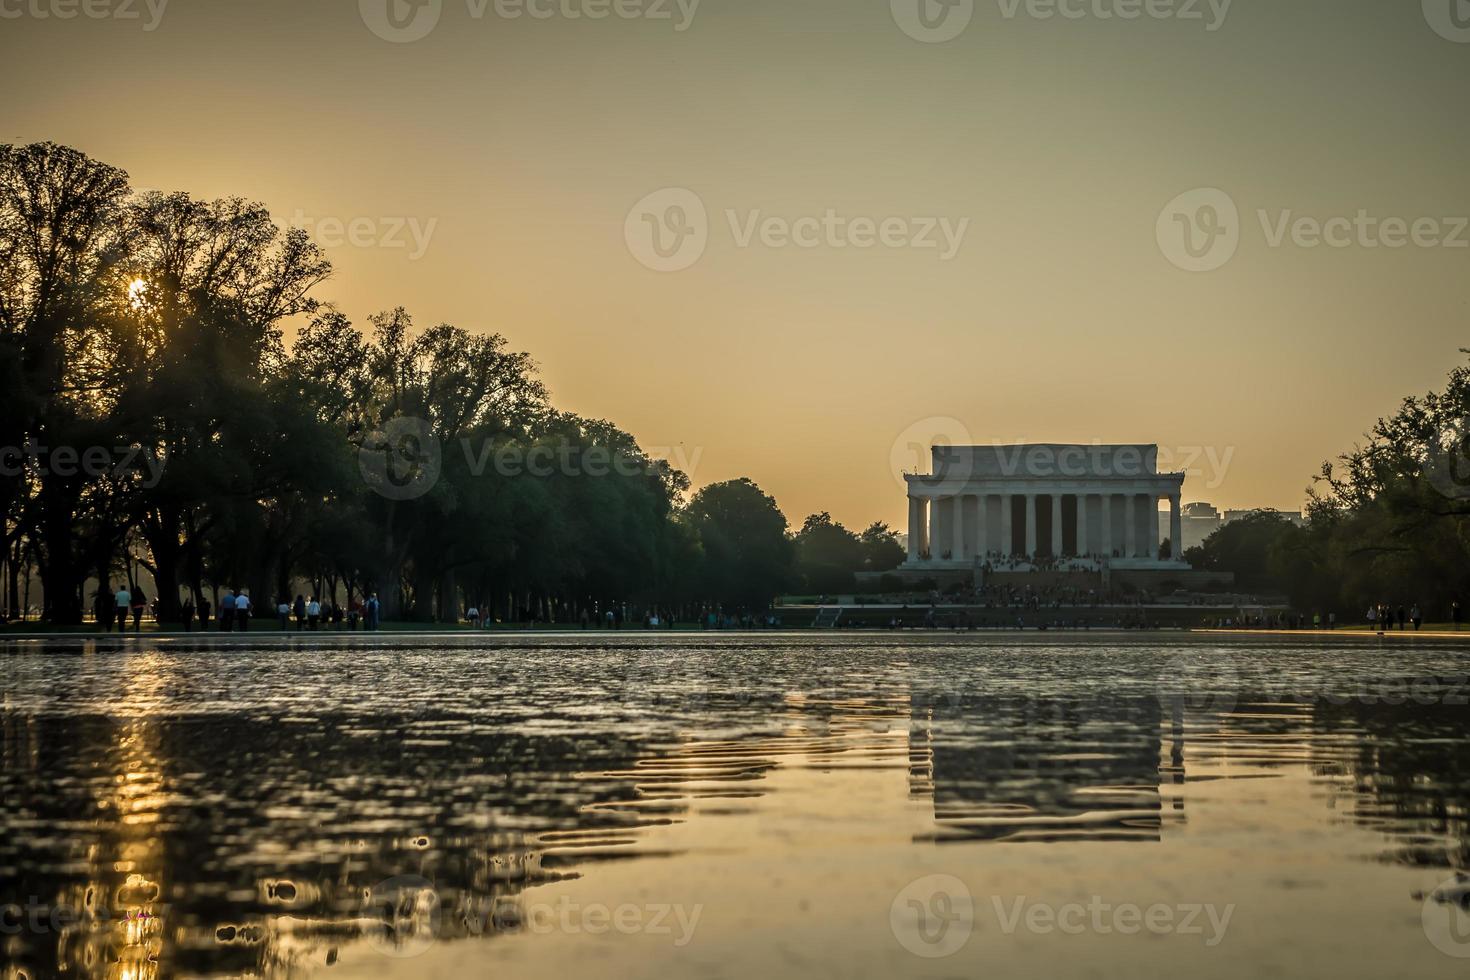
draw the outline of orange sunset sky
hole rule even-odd
[[[403,304],[418,321],[500,332],[535,357],[559,407],[616,422],[649,447],[674,447],[696,485],[748,474],[775,496],[792,523],[820,509],[851,525],[906,520],[895,469],[928,430],[978,441],[1155,442],[1192,467],[1184,499],[1296,509],[1319,462],[1345,449],[1403,396],[1436,387],[1467,345],[1470,235],[1455,219],[1470,214],[1469,40],[1435,25],[1434,0],[1242,0],[1222,5],[1179,0],[1169,16],[1112,17],[1128,0],[1078,0],[1065,14],[1010,0],[960,0],[967,26],[942,43],[904,31],[903,0],[624,0],[623,13],[593,18],[599,0],[566,0],[514,17],[515,6],[448,0],[383,19],[385,0],[185,2],[97,0],[110,15],[58,17],[56,0],[2,0],[0,75],[8,92],[0,141],[57,140],[130,171],[136,186],[262,200],[281,221],[329,231],[356,223],[358,240],[327,243],[337,273],[320,294],[362,324],[370,312]],[[1170,201],[1202,187],[1219,189],[1238,210],[1234,255],[1211,271],[1185,271],[1164,242]],[[631,236],[634,204],[666,188],[687,189],[705,210],[703,253],[685,269],[656,272]],[[1280,229],[1362,215],[1334,244]],[[929,221],[965,230],[951,253],[912,241]],[[384,39],[380,27],[422,14],[438,18],[418,40]],[[1419,240],[1388,246],[1393,220],[1421,224]],[[890,220],[891,241],[861,244],[863,223]],[[815,234],[809,245],[783,239],[782,227]],[[812,231],[830,212],[841,231]]]

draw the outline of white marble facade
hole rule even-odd
[[[1052,564],[1060,560],[1131,567],[1177,567],[1180,562],[1159,560],[1160,532],[1159,501],[1168,500],[1171,542],[1181,540],[1181,490],[1184,474],[1158,473],[1156,445],[1080,445],[1026,444],[1020,445],[932,447],[932,473],[906,475],[909,507],[908,568],[971,566],[987,562],[1008,567]]]

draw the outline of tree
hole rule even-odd
[[[787,533],[787,522],[774,500],[747,477],[709,485],[694,495],[685,513],[699,540],[704,556],[702,582],[704,595],[733,609],[750,611],[767,609],[774,597],[787,589],[793,580],[794,545]]]
[[[823,593],[849,591],[855,588],[855,572],[863,566],[864,548],[859,538],[839,523],[833,521],[829,513],[823,512],[809,516],[795,536],[795,568],[803,587],[808,590]]]
[[[328,600],[376,589],[386,617],[458,619],[463,599],[484,609],[557,618],[625,602],[665,612],[719,601],[734,611],[763,608],[791,583],[798,549],[810,580],[849,585],[854,571],[891,568],[903,558],[886,526],[874,525],[861,539],[820,514],[793,540],[775,502],[747,479],[713,485],[688,499],[690,481],[610,422],[555,411],[528,353],[512,351],[504,337],[442,324],[420,331],[402,308],[374,315],[364,331],[316,296],[331,267],[303,231],[278,228],[263,205],[234,198],[200,202],[185,194],[131,193],[124,172],[55,144],[0,148],[0,445],[42,448],[0,472],[10,607],[17,605],[19,572],[39,568],[50,622],[80,622],[88,576],[106,591],[120,571],[131,586],[142,568],[153,576],[162,618],[175,613],[180,592],[248,586],[259,605],[304,587]],[[101,470],[51,465],[71,453],[119,448],[144,463]]]
[[[1290,583],[1279,576],[1279,566],[1272,558],[1291,546],[1290,540],[1302,531],[1276,511],[1262,510],[1251,513],[1222,526],[1213,533],[1198,547],[1189,551],[1186,557],[1196,569],[1233,572],[1238,584],[1246,589],[1269,592],[1288,592]]]
[[[1332,583],[1332,599],[1356,609],[1381,601],[1417,603],[1444,615],[1451,601],[1462,598],[1470,587],[1470,366],[1461,363],[1450,372],[1444,390],[1405,398],[1395,414],[1379,420],[1366,436],[1366,442],[1323,466],[1310,493],[1310,558],[1317,579]]]
[[[51,142],[21,147],[0,145],[0,350],[14,366],[8,370],[11,387],[0,426],[0,445],[21,446],[31,440],[46,453],[59,448],[98,445],[109,433],[101,417],[104,409],[89,381],[99,324],[118,291],[119,262],[126,254],[130,227],[124,216],[127,182],[126,173]],[[50,466],[33,466],[0,478],[0,499],[8,518],[20,508],[26,515],[45,593],[46,616],[54,622],[77,623],[82,615],[81,583],[86,573],[86,550],[75,529],[90,522],[89,482],[82,472]]]
[[[876,522],[861,533],[860,538],[863,550],[863,569],[872,572],[885,572],[896,568],[906,560],[906,550],[899,544],[896,533],[885,523]]]

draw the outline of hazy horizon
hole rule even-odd
[[[648,448],[677,450],[696,486],[748,475],[774,496],[793,525],[817,510],[858,528],[880,519],[904,530],[907,505],[893,469],[931,434],[987,443],[1158,443],[1171,463],[1194,458],[1184,500],[1297,510],[1313,474],[1407,396],[1438,387],[1464,347],[1470,203],[1463,101],[1470,64],[1470,33],[1422,3],[1063,0],[1064,17],[1045,3],[977,2],[963,31],[939,44],[912,12],[903,3],[631,0],[527,0],[549,17],[507,16],[524,4],[444,0],[428,33],[408,43],[379,35],[428,27],[434,0],[379,21],[384,1],[222,5],[96,0],[109,15],[57,19],[55,0],[3,5],[4,79],[15,92],[0,142],[59,141],[129,171],[135,187],[254,199],[325,240],[336,274],[318,293],[362,325],[371,312],[404,305],[422,327],[442,321],[503,335],[535,358],[559,408],[617,422]],[[1170,245],[1177,216],[1220,214],[1224,245],[1197,223],[1199,251]],[[704,249],[660,251],[638,238],[643,227]]]

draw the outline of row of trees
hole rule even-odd
[[[1443,390],[1406,398],[1393,415],[1379,420],[1360,445],[1333,462],[1324,463],[1309,494],[1306,525],[1302,528],[1269,511],[1225,526],[1185,556],[1196,567],[1234,571],[1243,588],[1287,594],[1300,610],[1334,611],[1351,619],[1374,603],[1419,604],[1427,615],[1446,618],[1451,603],[1470,594],[1470,397],[1470,368],[1462,364],[1451,371]]]
[[[57,624],[79,623],[96,591],[146,575],[157,584],[161,615],[173,616],[183,594],[245,586],[258,598],[291,594],[301,586],[339,597],[378,591],[388,617],[456,618],[467,601],[504,616],[567,618],[615,603],[681,610],[713,604],[750,611],[789,587],[847,585],[855,570],[890,568],[903,558],[888,528],[876,524],[859,538],[819,514],[794,536],[774,500],[748,479],[715,484],[690,495],[688,478],[611,424],[555,410],[528,354],[512,350],[505,339],[444,324],[418,330],[403,309],[378,314],[361,328],[317,296],[331,265],[303,231],[280,229],[262,206],[235,199],[198,202],[186,194],[134,193],[124,172],[72,149],[50,144],[0,147],[0,506],[5,516],[6,606],[22,609],[20,579],[34,569],[42,583],[44,619]]]
[[[96,590],[147,575],[167,616],[185,593],[245,586],[259,599],[305,589],[341,598],[376,590],[389,617],[452,618],[469,602],[505,617],[573,618],[589,607],[762,609],[782,591],[842,592],[854,588],[857,571],[890,571],[905,557],[890,529],[880,523],[854,534],[821,512],[792,533],[774,500],[748,479],[711,485],[691,495],[689,479],[612,424],[555,410],[528,354],[511,349],[505,338],[442,324],[419,330],[402,308],[377,315],[361,328],[317,296],[331,265],[303,230],[281,230],[260,204],[131,190],[125,173],[64,146],[0,146],[0,509],[5,515],[6,608],[13,614],[24,606],[20,581],[36,571],[49,622],[79,623]],[[1287,592],[1300,607],[1351,609],[1386,600],[1442,608],[1470,587],[1470,368],[1460,366],[1442,391],[1410,398],[1317,479],[1303,529],[1270,515],[1230,524],[1188,557],[1197,567],[1233,570],[1246,588]]]

